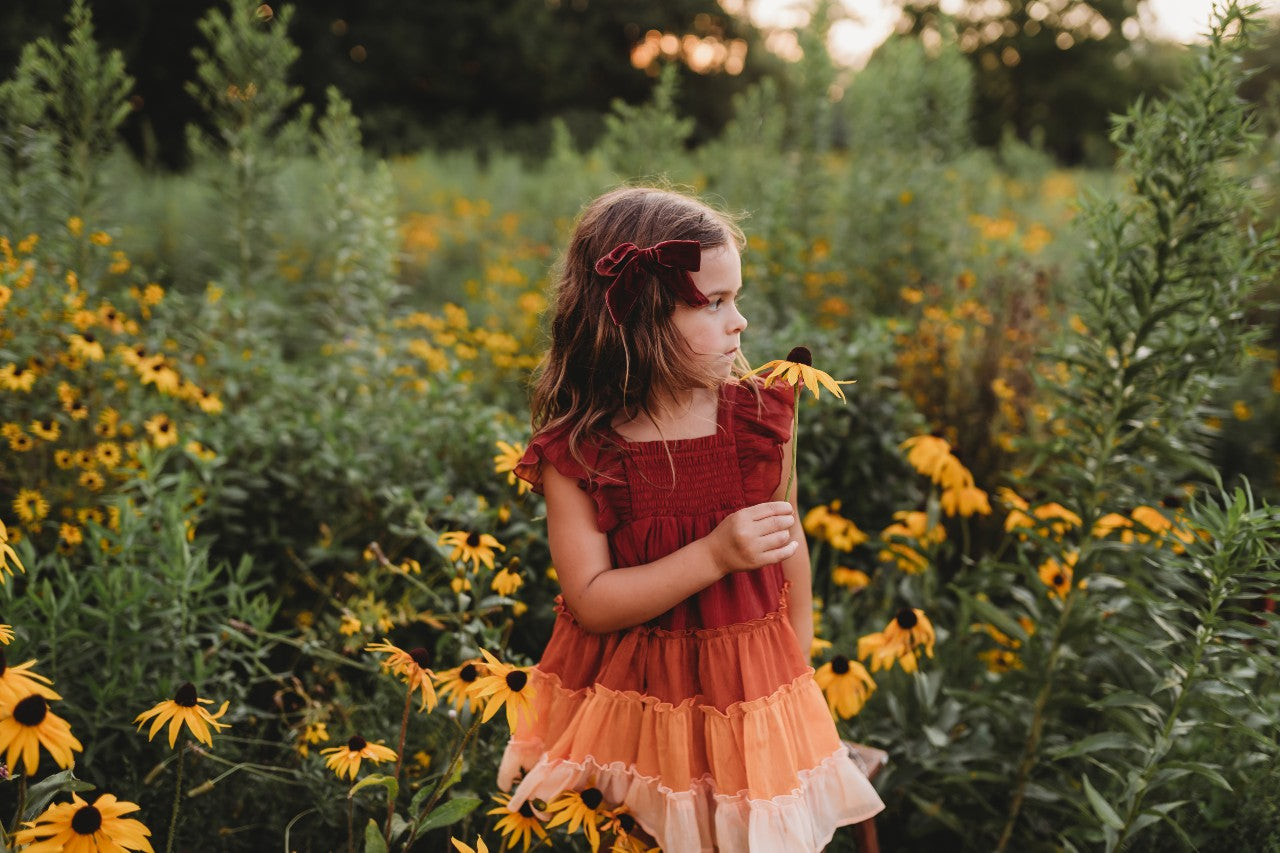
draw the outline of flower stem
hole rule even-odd
[[[349,796],[347,799],[348,803],[347,815],[348,841],[347,849],[348,853],[354,853],[354,816],[354,798]]]
[[[173,853],[177,822],[180,809],[183,773],[186,745],[185,740],[180,742],[177,752],[177,763],[174,796],[170,819],[168,837],[166,843],[166,853]]]
[[[481,722],[481,717],[480,713],[475,713],[470,726],[465,732],[434,790],[422,813],[424,815],[431,812],[445,791],[448,781],[452,777],[466,747],[477,731]],[[411,822],[409,836],[403,849],[408,851],[416,837],[416,829],[418,816],[410,815]]]
[[[793,419],[791,463],[789,475],[783,497],[784,500],[790,501],[792,484],[795,480],[797,469],[798,441],[798,413],[801,388],[798,384],[793,386]]]
[[[12,824],[7,834],[10,841],[19,829],[21,825],[22,816],[26,806],[27,787],[25,774],[18,777],[18,787],[17,806]]]
[[[406,692],[406,698],[404,706],[397,750],[397,757],[394,778],[398,786],[401,771],[403,763],[404,748],[413,692],[411,685]],[[395,798],[388,789],[387,815],[384,830],[384,837],[388,845],[390,845],[391,823],[395,807]]]

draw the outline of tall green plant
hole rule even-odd
[[[228,205],[227,226],[235,265],[228,271],[241,291],[248,289],[267,265],[272,244],[271,213],[280,201],[280,171],[288,156],[305,150],[311,111],[306,107],[294,111],[303,90],[287,82],[288,70],[301,52],[286,35],[293,8],[287,5],[274,12],[268,5],[238,0],[227,0],[226,12],[213,7],[198,24],[209,47],[194,49],[197,81],[188,83],[186,90],[204,109],[206,127],[188,127],[188,141],[197,162],[210,169],[213,185]]]
[[[75,0],[66,18],[69,29],[68,42],[60,46],[43,37],[25,47],[13,78],[0,84],[0,231],[11,233],[47,232],[51,226],[63,224],[69,216],[93,216],[100,198],[102,163],[116,142],[116,131],[130,110],[128,96],[133,84],[119,51],[103,51],[94,40],[92,16],[84,0]]]
[[[1112,139],[1122,150],[1121,167],[1133,175],[1133,192],[1120,199],[1088,199],[1083,219],[1093,248],[1075,327],[1056,355],[1068,372],[1058,394],[1054,438],[1044,443],[1033,471],[1038,483],[1079,517],[1075,578],[1083,581],[1109,565],[1108,549],[1091,532],[1101,515],[1169,492],[1177,481],[1195,473],[1209,474],[1202,405],[1217,381],[1237,368],[1246,340],[1243,304],[1268,272],[1276,254],[1276,234],[1258,235],[1247,219],[1256,204],[1246,178],[1232,173],[1230,164],[1253,144],[1252,119],[1236,93],[1240,83],[1239,52],[1256,20],[1254,8],[1231,4],[1215,16],[1209,41],[1185,87],[1160,103],[1138,104],[1116,122]],[[1004,851],[1017,837],[1029,791],[1043,767],[1045,735],[1059,720],[1051,704],[1065,676],[1082,674],[1098,632],[1109,630],[1094,608],[1094,596],[1071,584],[1055,621],[1036,634],[1044,652],[998,848]],[[1068,559],[1069,546],[1055,556]]]
[[[693,132],[694,119],[678,115],[677,100],[679,91],[678,70],[676,64],[667,64],[662,70],[649,102],[633,106],[620,100],[614,100],[611,113],[605,117],[605,131],[597,148],[617,175],[624,179],[665,177],[678,180],[685,144]]]

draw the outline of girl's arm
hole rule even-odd
[[[807,663],[810,659],[810,650],[814,636],[811,568],[809,551],[797,504],[798,482],[792,482],[790,494],[784,496],[783,492],[786,488],[786,479],[782,477],[774,496],[777,500],[786,500],[794,511],[792,528],[790,534],[799,545],[793,553],[782,561],[784,576],[790,582],[788,610],[789,619],[795,631],[803,657]],[[782,450],[782,472],[790,472],[795,446],[794,433]]]
[[[600,634],[636,626],[659,615],[733,571],[746,571],[789,559],[800,546],[795,538],[796,521],[792,504],[778,501],[748,507],[725,518],[713,532],[651,563],[625,568],[613,569],[606,535],[597,528],[595,502],[573,480],[562,475],[549,463],[542,467],[549,544],[566,605],[583,629]]]

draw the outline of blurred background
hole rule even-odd
[[[310,103],[321,104],[325,87],[335,85],[350,99],[371,147],[383,153],[402,153],[427,146],[495,148],[538,154],[549,148],[548,121],[563,118],[581,146],[595,142],[612,98],[635,104],[646,99],[662,62],[675,61],[681,69],[680,109],[697,120],[692,145],[714,137],[730,118],[730,98],[800,57],[797,32],[813,26],[811,4],[802,0],[667,0],[657,4],[638,0],[425,0],[421,2],[312,0],[297,7],[289,33],[302,52],[290,76]],[[1065,164],[1104,165],[1109,156],[1105,135],[1107,114],[1176,81],[1176,58],[1207,26],[1212,0],[1001,0],[926,2],[887,0],[845,0],[826,5],[826,43],[846,82],[891,34],[911,34],[931,49],[955,40],[976,74],[972,123],[978,142],[993,145],[1007,132],[1044,148]],[[200,40],[196,22],[214,3],[105,0],[95,5],[101,43],[120,50],[137,83],[124,133],[131,149],[143,160],[178,169],[189,161],[182,128],[198,117],[198,106],[182,89],[196,69],[190,48]],[[38,36],[57,34],[65,11],[60,4],[16,0],[0,8],[0,69],[12,67],[22,46]],[[1258,97],[1279,73],[1275,33],[1258,44],[1253,62],[1262,72],[1249,91]]]

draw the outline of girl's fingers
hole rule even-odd
[[[791,503],[784,501],[772,501],[759,504],[751,508],[754,512],[751,515],[753,520],[761,521],[771,517],[782,516],[789,516],[794,515],[794,509]]]
[[[761,555],[765,565],[770,565],[784,560],[792,555],[798,546],[798,543],[793,540],[780,547],[765,552]]]

